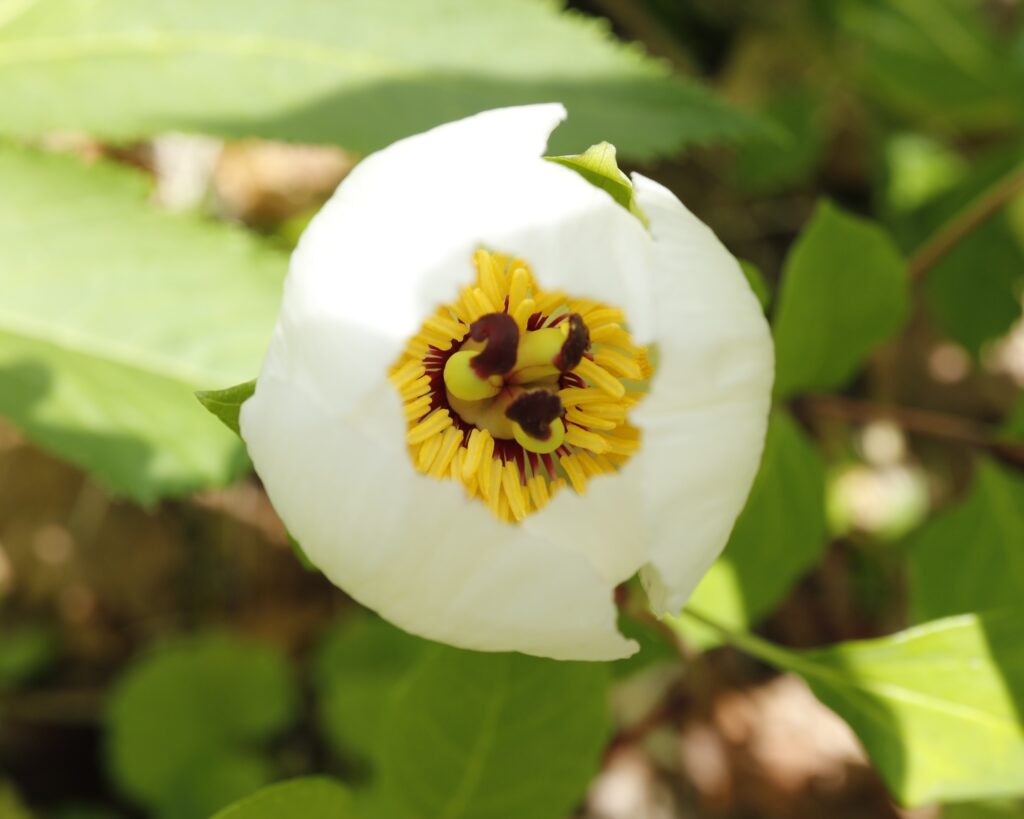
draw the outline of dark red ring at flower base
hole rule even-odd
[[[554,366],[562,372],[567,372],[578,366],[584,355],[590,348],[591,343],[589,330],[578,313],[573,313],[568,316],[569,330],[567,338],[553,362]]]
[[[541,441],[547,440],[551,434],[551,423],[562,416],[564,409],[560,399],[556,394],[545,390],[538,390],[522,394],[509,405],[505,412],[506,417],[518,424],[527,435]]]
[[[512,317],[504,313],[490,313],[481,317],[470,326],[470,338],[476,342],[486,341],[486,347],[468,363],[479,378],[484,379],[509,372],[515,366],[520,334],[519,327]]]

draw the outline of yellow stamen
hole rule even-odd
[[[402,402],[408,425],[406,439],[414,468],[434,478],[460,482],[468,497],[478,497],[499,520],[513,524],[544,508],[560,490],[584,493],[590,480],[614,474],[640,448],[640,431],[628,424],[629,410],[644,396],[643,381],[650,378],[652,369],[646,349],[633,343],[622,310],[587,298],[568,298],[564,293],[540,289],[524,260],[482,250],[473,255],[477,279],[459,291],[455,300],[430,314],[409,341],[389,374]],[[515,321],[520,333],[515,345],[515,366],[480,365],[481,378],[471,364],[488,343],[469,339],[470,325],[487,315],[505,312]],[[587,354],[574,366],[580,348],[562,358],[562,350],[570,333],[570,321],[589,336],[573,336]],[[524,426],[535,432],[550,431],[544,440],[525,433]],[[522,398],[541,392],[550,397],[526,402]],[[641,382],[628,393],[622,380]],[[526,329],[531,317],[540,314],[534,330]]]

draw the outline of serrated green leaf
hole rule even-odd
[[[817,450],[786,412],[776,410],[771,419],[760,469],[745,507],[738,519],[725,550],[698,586],[687,606],[731,629],[747,630],[780,603],[795,583],[817,560],[827,542],[825,512],[825,465]],[[705,649],[722,642],[720,635],[690,619],[678,617],[666,619],[671,626],[681,631],[684,638]]]
[[[552,0],[434,0],[413,4],[406,1],[308,0],[255,6],[243,0],[185,0],[163,5],[129,0],[95,0],[84,6],[72,0],[19,4],[0,29],[0,96],[5,102],[0,131],[23,136],[59,129],[86,130],[106,138],[134,139],[173,129],[341,144],[356,151],[371,151],[402,137],[484,109],[505,105],[562,100],[570,111],[569,121],[555,136],[552,153],[567,152],[608,138],[629,155],[644,157],[674,151],[682,145],[738,137],[755,130],[751,119],[726,107],[697,85],[669,75],[668,68],[613,40],[606,22],[564,12]]]
[[[406,673],[412,668],[428,643],[412,636],[375,617],[358,616],[348,618],[330,629],[324,637],[316,654],[313,678],[317,693],[319,723],[331,749],[341,758],[373,755],[381,738],[381,724],[385,713]]]
[[[991,462],[982,460],[978,465],[969,493],[965,498],[929,521],[911,540],[909,552],[910,602],[914,619],[919,622],[944,616],[1019,604],[1024,586],[1024,478]]]
[[[73,159],[0,147],[0,174],[4,188],[0,212],[0,411],[38,445],[90,471],[111,490],[147,504],[165,495],[229,482],[247,463],[238,440],[202,411],[193,391],[238,382],[256,372],[273,327],[286,260],[283,255],[234,228],[187,216],[171,216],[147,205],[148,183],[140,173],[103,163],[87,166]]]
[[[292,819],[297,816],[303,819],[353,819],[356,815],[352,808],[352,802],[349,790],[336,781],[321,777],[308,777],[277,784],[266,788],[253,795],[234,804],[218,813],[213,819]]]
[[[886,233],[870,221],[846,213],[826,201],[820,205],[787,257],[779,292],[773,328],[776,346],[776,393],[782,398],[801,391],[824,391],[839,388],[849,381],[861,366],[866,356],[901,327],[908,313],[908,286],[902,256]]]
[[[615,146],[607,142],[601,142],[578,155],[546,157],[548,160],[572,169],[593,185],[609,193],[616,202],[631,212],[646,225],[646,218],[636,202],[631,181],[618,167]]]
[[[200,402],[208,411],[219,419],[227,427],[237,435],[241,435],[239,423],[239,417],[242,404],[255,393],[256,381],[254,379],[222,390],[208,390],[198,391],[194,394]]]
[[[859,737],[878,772],[897,801],[912,807],[939,801],[962,801],[1013,796],[1024,793],[1024,729],[1021,717],[1024,706],[1024,620],[1020,608],[986,614],[963,615],[931,622],[882,639],[849,642],[810,652],[792,652],[746,634],[731,634],[728,638],[739,647],[776,666],[802,675],[819,698],[848,722]]]
[[[580,799],[597,767],[608,733],[607,701],[608,671],[605,665],[544,660],[517,654],[484,654],[439,647],[427,654],[406,681],[388,717],[381,754],[380,786],[405,814],[453,819],[513,819],[566,816]]]
[[[271,769],[259,748],[292,722],[298,699],[286,659],[270,647],[226,635],[214,634],[171,642],[135,663],[118,681],[111,696],[107,719],[109,767],[122,792],[170,819],[204,819],[217,810],[269,782]]]

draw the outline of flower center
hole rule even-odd
[[[628,412],[643,396],[652,371],[645,349],[634,344],[620,309],[540,288],[523,260],[481,250],[474,255],[477,280],[426,320],[389,373],[392,382],[401,394],[408,426],[407,443],[414,466],[428,475],[461,481],[470,495],[481,498],[501,521],[519,521],[545,506],[553,495],[567,487],[582,495],[591,477],[617,471],[639,447],[639,430],[627,423]]]

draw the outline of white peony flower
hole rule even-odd
[[[512,650],[554,658],[600,660],[627,657],[637,646],[617,632],[613,589],[639,571],[655,613],[676,613],[724,546],[759,464],[770,401],[773,361],[768,324],[737,263],[711,232],[663,186],[634,174],[634,194],[648,225],[576,172],[541,158],[550,133],[566,114],[561,104],[492,110],[398,142],[361,162],[311,223],[293,256],[279,321],[252,398],[242,408],[240,426],[253,462],[284,522],[322,573],[357,600],[409,632],[474,650]]]

